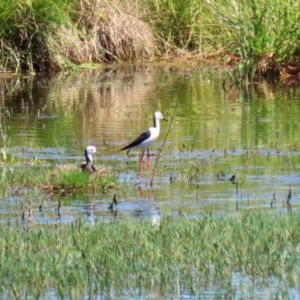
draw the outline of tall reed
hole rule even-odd
[[[279,75],[281,63],[296,63],[295,59],[300,49],[298,41],[300,36],[300,32],[297,26],[300,20],[299,2],[295,1],[288,1],[278,0],[274,1],[254,0],[249,1],[243,0],[226,0],[222,1],[216,0],[206,0],[208,6],[214,16],[215,24],[219,29],[218,41],[222,39],[227,52],[231,53],[230,57],[233,64],[233,68],[231,72],[232,76],[235,81],[251,81],[257,76],[271,74]]]
[[[164,51],[168,51],[175,47],[187,50],[200,50],[203,39],[205,24],[205,1],[189,0],[182,1],[178,0],[165,0],[161,1],[151,0],[152,1],[143,2],[141,6],[148,9],[146,10],[152,13],[148,16],[146,11],[145,16],[146,21],[153,25],[157,34],[158,34],[164,47]]]

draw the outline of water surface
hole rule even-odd
[[[67,164],[77,168],[83,159],[83,149],[90,144],[97,146],[95,164],[98,169],[107,168],[118,174],[116,189],[105,194],[68,196],[62,199],[62,211],[58,220],[68,222],[79,216],[85,215],[91,222],[113,218],[151,217],[155,219],[163,214],[180,215],[197,218],[209,213],[219,216],[229,215],[238,210],[272,210],[277,214],[286,209],[287,193],[292,192],[292,207],[296,209],[299,203],[299,180],[300,152],[298,135],[300,109],[299,86],[286,87],[279,84],[263,82],[250,87],[247,91],[239,90],[224,83],[226,76],[220,70],[169,66],[128,66],[108,68],[99,70],[87,71],[77,74],[58,74],[52,77],[41,75],[33,77],[14,77],[1,80],[1,101],[3,134],[10,153],[25,162],[37,160],[46,167]],[[140,149],[132,149],[129,156],[118,150],[152,125],[152,115],[157,110],[161,111],[169,122],[162,122],[160,139],[151,148],[153,167],[158,150],[166,139],[162,154],[157,165],[153,188],[150,187],[150,174],[145,164],[143,168],[143,176],[139,178],[137,164]],[[38,191],[25,189],[20,197],[13,191],[4,197],[0,206],[0,220],[7,221],[21,208],[20,201],[31,199],[35,222],[56,222],[58,217],[55,213],[57,198],[49,199]],[[117,213],[112,215],[108,207],[115,192],[118,200]],[[46,204],[42,213],[37,208],[43,200]],[[23,168],[23,164],[19,162],[11,168]],[[236,183],[229,182],[232,175],[236,176]],[[8,171],[3,167],[2,174]]]

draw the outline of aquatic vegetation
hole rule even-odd
[[[24,168],[15,169],[12,167],[6,166],[1,169],[1,189],[3,193],[12,188],[17,189],[28,188],[32,187],[47,191],[49,193],[58,193],[64,195],[78,193],[102,193],[114,187],[115,179],[113,172],[105,169],[100,170],[92,174],[87,173],[75,168],[67,170],[54,169],[50,167],[46,168],[38,165],[33,166],[28,166]]]
[[[48,191],[53,192],[62,192],[65,194],[84,192],[92,193],[99,192],[103,192],[110,188],[114,187],[114,177],[113,173],[105,169],[97,171],[92,174],[86,172],[82,172],[75,169],[67,172],[60,171],[52,173],[50,177],[48,182],[44,186]]]
[[[230,274],[238,272],[252,280],[251,288],[263,286],[263,282],[273,277],[284,281],[287,287],[299,283],[299,278],[295,275],[299,253],[298,245],[300,241],[300,223],[299,213],[279,215],[242,213],[231,218],[215,219],[208,215],[200,220],[191,220],[183,218],[176,219],[164,216],[159,225],[153,226],[150,221],[138,220],[133,222],[116,220],[106,223],[96,223],[93,227],[79,220],[69,225],[42,226],[34,225],[26,231],[0,224],[0,252],[1,264],[0,275],[2,287],[8,295],[16,295],[20,297],[26,291],[27,295],[43,296],[52,288],[54,293],[62,297],[70,296],[77,298],[86,295],[94,296],[115,297],[131,293],[131,296],[144,295],[155,292],[162,296],[187,294],[199,296],[211,285],[216,287],[215,292],[221,289],[227,296],[235,293]],[[285,292],[279,288],[272,293]]]

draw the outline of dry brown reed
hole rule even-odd
[[[116,1],[82,0],[78,5],[75,20],[76,27],[73,25],[60,27],[56,33],[52,34],[49,40],[51,45],[52,53],[58,66],[65,67],[70,62],[77,64],[87,63],[96,63],[112,61],[124,61],[149,59],[155,53],[155,43],[154,36],[151,29],[147,24],[140,20],[138,15],[134,14],[138,11],[134,7],[130,7],[126,2]],[[59,48],[59,53],[56,52]]]

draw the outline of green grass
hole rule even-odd
[[[1,1],[0,6],[0,24],[5,24],[0,30],[0,70],[19,73],[23,71],[31,72],[67,69],[81,69],[80,65],[89,66],[94,66],[103,62],[142,59],[151,56],[153,51],[152,41],[153,37],[151,30],[135,16],[124,12],[127,8],[115,1],[106,1],[102,3],[96,1],[39,0],[31,1],[15,0],[13,1]]]
[[[59,169],[51,167],[46,167],[38,165],[28,165],[27,167],[15,168],[11,165],[4,165],[0,171],[0,190],[2,195],[5,195],[10,189],[29,188],[37,188],[45,191],[49,193],[56,193],[65,195],[79,193],[102,193],[114,187],[115,177],[113,173],[107,170],[101,170],[93,174],[83,172],[75,167],[68,170]]]
[[[110,188],[114,187],[114,174],[106,170],[102,170],[102,172],[97,172],[92,175],[86,172],[82,172],[79,170],[71,170],[67,172],[61,171],[52,173],[50,180],[49,178],[50,189],[55,191],[59,191],[64,190],[66,194],[72,193],[72,194],[80,192],[103,192]]]
[[[0,38],[1,42],[0,51],[0,69],[11,70],[18,73],[24,70],[30,71],[50,69],[50,60],[51,50],[47,44],[47,40],[52,33],[56,31],[58,27],[69,23],[72,4],[74,5],[75,1],[54,0],[50,1],[46,0],[29,1],[19,0],[2,1],[0,5],[0,24],[4,24],[0,30]]]
[[[248,1],[241,1],[227,0],[223,1],[215,0],[210,2],[209,6],[215,18],[215,23],[220,32],[220,40],[227,44],[226,50],[230,52],[238,57],[238,61],[234,66],[232,74],[235,81],[252,81],[255,75],[278,75],[281,71],[280,67],[282,63],[292,64],[297,63],[299,48],[299,43],[298,43],[300,31],[296,25],[300,20],[299,3],[294,1],[285,1],[281,0],[273,1],[254,0]]]
[[[153,25],[157,34],[161,37],[165,47],[178,47],[182,49],[195,50],[201,50],[201,44],[203,40],[201,38],[205,29],[203,17],[205,17],[205,12],[207,9],[204,1],[186,0],[182,1],[178,0],[165,0],[161,1],[148,1],[147,4],[143,3],[152,14],[147,18],[147,22]]]
[[[176,47],[199,53],[203,56],[220,58],[225,54],[224,61],[234,65],[230,72],[230,77],[237,83],[244,83],[252,82],[255,77],[269,75],[279,75],[282,64],[298,65],[299,43],[298,43],[300,31],[297,25],[300,20],[299,2],[295,1],[245,0],[240,1],[230,0],[217,0],[207,1],[189,0],[183,1],[173,0],[155,1],[147,1],[151,14],[147,20],[154,26],[155,30],[164,42],[168,50]],[[161,15],[167,16],[161,19]]]
[[[258,285],[272,276],[284,281],[287,287],[299,284],[297,273],[297,264],[299,257],[300,229],[299,213],[277,216],[270,214],[239,214],[232,218],[214,219],[208,216],[201,220],[175,219],[165,216],[158,226],[144,220],[121,222],[116,220],[108,223],[100,223],[90,226],[79,220],[70,225],[43,226],[35,225],[27,232],[0,224],[0,276],[2,288],[11,296],[20,297],[26,291],[29,295],[42,296],[50,286],[61,297],[71,296],[76,298],[86,295],[95,296],[101,294],[105,297],[119,297],[129,292],[133,297],[155,291],[163,295],[176,295],[183,286],[186,292],[199,296],[205,287],[212,285],[224,290],[227,296],[233,296],[236,291],[231,286],[231,272],[236,271],[255,279]],[[282,292],[279,287],[273,294]]]

